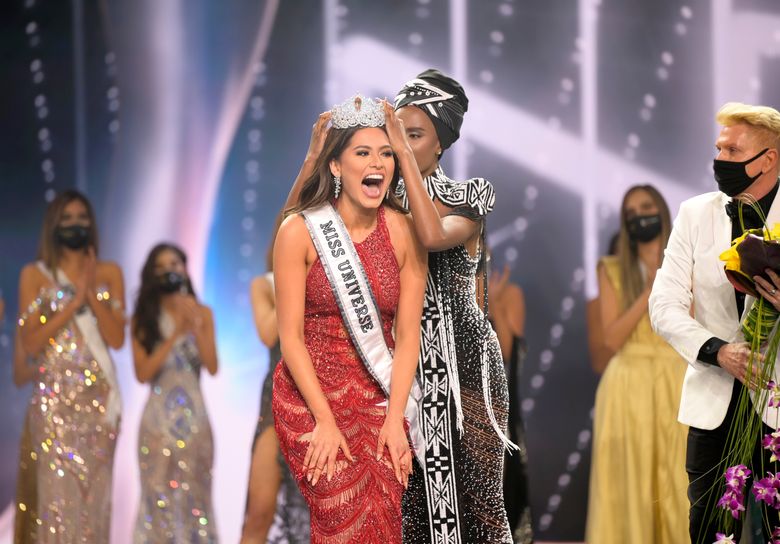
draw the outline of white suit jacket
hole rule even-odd
[[[730,247],[732,224],[724,208],[730,198],[720,192],[711,192],[691,198],[682,203],[669,240],[662,265],[657,274],[649,300],[649,313],[653,329],[671,345],[688,363],[678,417],[680,422],[690,426],[710,430],[719,426],[724,420],[731,397],[734,378],[723,369],[697,360],[698,351],[709,338],[716,337],[729,342],[744,342],[737,313],[734,289],[726,277],[719,255]],[[770,208],[766,223],[771,227],[780,220],[780,200],[776,197]],[[774,428],[778,428],[778,408],[767,408],[762,415],[764,422]],[[745,313],[749,310],[754,299],[747,295],[745,302]],[[774,380],[778,382],[778,368]]]

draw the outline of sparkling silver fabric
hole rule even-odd
[[[71,321],[51,338],[38,358],[39,374],[34,383],[21,448],[17,508],[16,541],[60,544],[108,542],[110,530],[112,472],[117,429],[106,413],[106,405],[111,389],[98,363],[72,320]],[[49,320],[66,306],[73,296],[68,289],[54,287],[43,290],[18,322],[24,328],[28,319]]]
[[[211,494],[213,457],[213,441],[211,427],[200,388],[201,360],[193,337],[187,334],[177,341],[158,375],[152,382],[150,394],[142,416],[138,440],[142,495],[134,533],[135,544],[181,542],[214,544],[217,540]],[[168,338],[174,325],[165,313],[161,322],[161,333]]]

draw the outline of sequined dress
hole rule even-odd
[[[151,391],[143,413],[138,437],[139,461],[142,495],[134,532],[134,542],[138,544],[179,542],[196,543],[217,543],[211,492],[214,448],[211,427],[200,387],[201,360],[194,338],[190,335],[183,335],[175,343],[158,374],[151,383]],[[160,331],[163,338],[169,338],[176,326],[168,313],[162,313],[160,320]]]
[[[341,315],[321,262],[317,260],[307,274],[306,285],[304,327],[305,343],[320,383],[340,430],[344,435],[356,462],[349,463],[339,450],[338,469],[331,482],[323,477],[315,487],[306,481],[303,461],[308,445],[301,437],[314,429],[314,420],[283,360],[276,368],[273,387],[273,409],[276,429],[281,449],[310,508],[311,520],[311,540],[313,544],[371,543],[396,544],[401,542],[401,498],[404,488],[395,478],[388,452],[377,462],[375,455],[379,432],[384,422],[385,407],[380,405],[386,401],[383,391],[364,366],[343,324]],[[392,350],[394,344],[391,331],[400,293],[399,271],[385,222],[384,209],[379,209],[376,229],[362,242],[354,244],[364,268],[381,314],[385,340]]]
[[[307,544],[310,540],[310,525],[308,505],[301,494],[284,457],[280,451],[278,457],[281,479],[279,490],[277,494],[274,518],[266,539],[267,544]],[[281,352],[279,342],[269,350],[269,370],[264,380],[261,401],[260,415],[255,435],[255,442],[266,429],[273,428],[274,422],[272,410],[273,378],[274,370],[281,358]]]
[[[26,418],[20,457],[20,481],[18,489],[14,542],[58,543],[80,543],[109,542],[113,461],[118,427],[118,414],[109,415],[109,399],[114,393],[104,370],[75,321],[71,320],[52,337],[37,357],[39,368]],[[57,285],[42,289],[38,298],[20,318],[21,327],[30,318],[50,320],[70,302],[74,292],[69,286]],[[110,359],[103,364],[114,365]],[[101,297],[108,291],[101,290]],[[102,352],[108,354],[102,344]]]
[[[503,498],[503,470],[508,411],[508,391],[504,365],[496,335],[477,302],[476,281],[482,254],[472,257],[462,245],[439,252],[429,253],[429,272],[423,314],[420,360],[418,374],[423,386],[424,431],[427,444],[425,475],[416,465],[403,501],[404,542],[411,544],[444,542],[458,544],[474,543],[511,544],[512,540]],[[492,186],[484,179],[476,178],[463,182],[452,181],[440,168],[424,180],[428,194],[452,208],[451,212],[479,222],[483,232],[480,247],[484,245],[484,219],[492,208],[494,197]],[[458,428],[458,398],[462,409],[462,433]],[[406,199],[403,185],[398,195]]]

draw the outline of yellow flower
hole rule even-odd
[[[740,257],[736,247],[746,238],[750,231],[745,231],[742,235],[732,241],[730,248],[720,254],[719,259],[725,262],[725,269],[740,272]],[[780,228],[780,225],[776,226]]]
[[[752,234],[758,236],[762,236],[764,240],[780,241],[780,223],[775,223],[771,230],[767,228],[746,230],[742,235],[733,240],[729,249],[720,254],[719,259],[725,262],[724,267],[726,271],[732,271],[738,273],[752,281],[750,277],[741,271],[741,260],[737,249],[741,242],[745,240],[748,235]]]
[[[727,250],[720,254],[719,259],[725,262],[725,269],[727,270],[740,271],[740,259],[739,254],[737,250],[736,243]]]

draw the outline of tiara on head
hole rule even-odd
[[[331,108],[331,120],[333,128],[342,129],[359,126],[364,127],[380,127],[385,125],[385,114],[380,102],[370,98],[366,98],[358,94]]]

